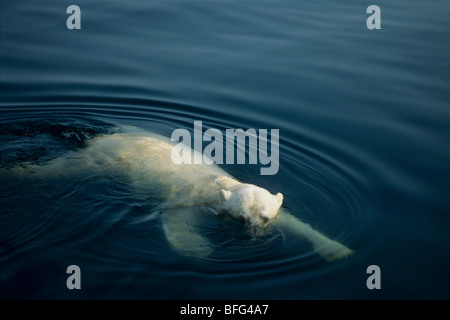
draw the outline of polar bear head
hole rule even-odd
[[[276,217],[279,211],[283,201],[283,196],[280,192],[274,195],[265,189],[249,184],[241,184],[228,190],[221,189],[222,209],[228,212],[233,217],[247,222],[252,226],[256,227],[265,225],[272,219]]]

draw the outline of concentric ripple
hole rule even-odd
[[[2,233],[2,260],[9,265],[17,267],[27,260],[23,255],[47,250],[44,261],[69,250],[99,273],[112,269],[120,273],[134,269],[144,271],[150,264],[162,276],[178,277],[186,272],[197,272],[206,280],[213,274],[218,274],[226,266],[227,274],[261,276],[291,271],[290,267],[310,269],[324,263],[305,241],[286,237],[280,230],[273,228],[256,238],[239,223],[231,219],[211,217],[198,229],[214,243],[216,251],[209,257],[202,259],[208,263],[199,264],[198,259],[187,260],[169,249],[161,230],[157,200],[148,195],[134,195],[125,178],[92,176],[81,173],[67,181],[31,181],[2,178],[2,206],[3,210],[2,219],[8,231]],[[69,104],[53,103],[11,108],[0,123],[1,163],[3,168],[26,161],[41,163],[83,146],[83,142],[99,134],[113,134],[120,131],[120,125],[132,125],[167,136],[176,128],[192,129],[194,120],[202,120],[205,129],[248,128],[252,123],[236,122],[237,117],[207,110],[203,108],[166,102],[145,100],[114,99],[114,104],[107,99],[102,103],[85,101],[81,104]],[[258,165],[221,165],[224,169],[242,181],[259,185],[273,192],[282,192],[284,196],[284,207],[294,215],[330,237],[356,250],[361,246],[360,240],[367,218],[362,203],[361,185],[354,173],[328,155],[315,149],[315,139],[300,132],[284,130],[280,138],[280,170],[276,176],[260,176]],[[137,279],[130,275],[126,278],[132,283]],[[10,152],[20,146],[20,151]],[[21,267],[15,271],[20,274]]]

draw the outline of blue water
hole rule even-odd
[[[332,263],[325,262],[302,239],[289,239],[276,232],[256,240],[223,221],[212,221],[205,231],[217,249],[209,258],[189,258],[172,251],[165,240],[159,219],[152,219],[156,200],[136,196],[123,179],[82,174],[75,178],[39,181],[1,175],[0,195],[0,298],[30,299],[449,299],[450,237],[450,41],[450,8],[447,1],[377,1],[382,13],[382,30],[367,30],[367,4],[360,1],[210,1],[202,0],[136,1],[75,1],[81,9],[81,30],[66,29],[66,9],[72,1],[1,1],[0,7],[0,170],[28,163],[42,163],[83,147],[86,141],[99,134],[113,134],[126,124],[167,136],[176,128],[193,129],[193,121],[202,120],[205,128],[280,129],[280,166],[277,175],[261,176],[257,165],[222,165],[235,178],[284,194],[284,205],[292,214],[356,251],[352,258]],[[68,290],[66,268],[73,264],[80,266],[82,290]],[[368,265],[379,265],[381,272],[381,290],[369,290],[366,286]]]

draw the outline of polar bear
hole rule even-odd
[[[106,175],[125,174],[131,185],[137,192],[150,195],[162,199],[160,207],[163,231],[171,248],[183,255],[205,257],[213,252],[213,246],[209,240],[200,233],[197,227],[201,222],[204,214],[222,215],[226,214],[241,221],[255,232],[273,225],[287,232],[303,238],[310,242],[317,253],[327,261],[338,260],[349,256],[354,252],[342,244],[328,238],[282,209],[283,197],[282,193],[272,194],[266,189],[239,181],[215,165],[200,164],[174,164],[171,159],[171,152],[174,146],[170,140],[164,137],[135,129],[126,132],[99,136],[87,141],[85,147],[50,161],[44,165],[32,165],[17,167],[12,170],[16,175],[46,179],[58,176],[68,176],[89,171],[101,172]]]

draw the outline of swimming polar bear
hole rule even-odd
[[[16,175],[46,179],[57,176],[66,176],[88,171],[102,172],[107,175],[126,174],[133,188],[138,192],[151,195],[163,199],[160,207],[162,224],[162,228],[170,246],[181,255],[207,257],[213,250],[213,245],[199,231],[197,227],[201,222],[202,216],[206,212],[216,215],[227,214],[234,218],[241,220],[253,230],[261,230],[271,225],[275,225],[283,231],[303,238],[310,242],[316,252],[328,262],[348,257],[354,252],[342,244],[330,239],[282,209],[283,197],[282,193],[272,194],[266,190],[255,185],[244,183],[239,181],[215,165],[200,164],[185,164],[177,165],[172,162],[171,153],[174,146],[168,138],[137,130],[109,135],[101,135],[87,141],[85,147],[59,158],[54,159],[43,165],[32,165],[16,167],[12,170]]]

